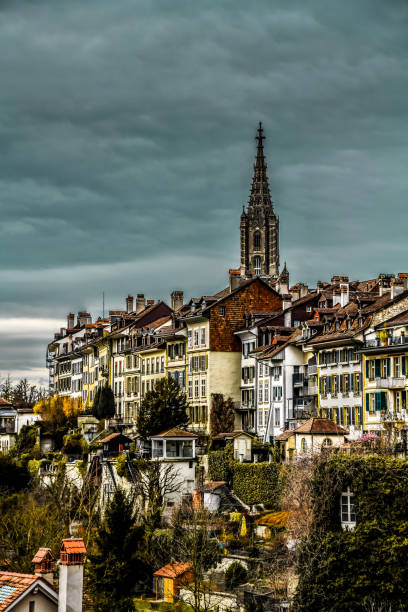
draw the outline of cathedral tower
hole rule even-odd
[[[274,211],[269,189],[267,174],[267,165],[264,158],[263,143],[264,138],[261,121],[257,131],[257,153],[251,190],[247,210],[243,209],[240,226],[241,257],[240,270],[241,277],[248,278],[258,275],[268,281],[279,276],[279,221]]]

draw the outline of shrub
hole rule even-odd
[[[234,462],[232,473],[232,484],[234,492],[246,505],[261,504],[271,509],[278,509],[280,500],[279,466],[275,463],[260,463],[252,464]]]
[[[239,586],[247,581],[247,571],[245,567],[241,563],[237,562],[233,562],[228,568],[225,573],[225,585],[228,590],[232,590]]]
[[[218,451],[213,451],[209,453],[208,458],[208,475],[210,480],[215,481],[223,481],[230,482],[231,478],[231,467],[230,462],[226,453],[222,450]]]
[[[129,475],[127,463],[126,458],[124,455],[120,455],[122,456],[117,457],[115,464],[116,468],[116,471],[119,477],[126,478],[128,479]]]

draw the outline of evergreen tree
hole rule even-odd
[[[157,380],[153,389],[147,392],[141,404],[139,414],[137,425],[139,433],[143,439],[147,439],[149,436],[157,434],[173,427],[182,425],[188,422],[187,412],[188,408],[187,396],[180,388],[177,381],[170,377]]]
[[[95,549],[88,554],[89,565],[88,572],[88,583],[95,610],[102,612],[114,610],[120,612],[126,612],[134,609],[132,603],[132,596],[135,584],[141,582],[151,584],[151,572],[146,560],[148,556],[146,548],[146,538],[144,525],[136,525],[132,500],[122,489],[117,489],[106,509],[104,520],[97,532],[94,541]]]
[[[99,410],[101,415],[100,418],[107,419],[113,418],[115,414],[115,404],[114,395],[112,389],[107,383],[102,389],[100,396]]]
[[[213,438],[216,434],[232,432],[234,428],[234,423],[235,417],[233,401],[231,397],[225,399],[222,393],[212,394],[212,399],[210,417],[210,434]]]
[[[100,420],[103,419],[108,419],[112,418],[115,414],[115,406],[114,395],[112,389],[107,383],[105,386],[101,388],[99,387],[96,392],[92,408],[92,414]]]

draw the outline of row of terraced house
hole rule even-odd
[[[407,420],[408,363],[408,274],[383,275],[368,281],[351,281],[346,277],[336,276],[312,289],[300,283],[289,288],[287,269],[271,284],[259,277],[243,280],[231,269],[229,286],[215,294],[183,301],[183,291],[173,291],[169,305],[162,301],[145,300],[141,293],[135,300],[128,295],[124,310],[110,311],[109,317],[93,322],[89,313],[69,314],[66,328],[59,331],[48,347],[51,392],[82,398],[84,411],[89,411],[98,387],[109,384],[115,396],[116,414],[112,422],[136,433],[139,405],[158,378],[172,376],[186,392],[190,406],[189,425],[192,430],[208,434],[213,395],[221,393],[235,402],[235,428],[257,434],[264,441],[271,441],[285,430],[293,429],[312,416],[325,416],[348,430],[352,440],[369,431],[376,432],[393,425],[398,439],[403,438]]]

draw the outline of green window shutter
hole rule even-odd
[[[404,355],[402,358],[402,375],[406,376],[406,358]]]
[[[381,391],[381,410],[386,410],[387,408],[387,392],[383,391],[382,393]]]
[[[376,392],[375,395],[375,410],[381,410],[381,392]]]
[[[366,365],[366,376],[367,380],[369,378],[369,374],[370,360],[367,359],[365,363]]]
[[[392,359],[388,358],[386,360],[387,365],[386,368],[387,373],[387,377],[390,377],[391,375],[391,360]]]
[[[366,393],[365,398],[366,410],[369,411],[370,407],[370,394],[368,393]]]
[[[381,377],[381,359],[375,359],[375,377]]]

